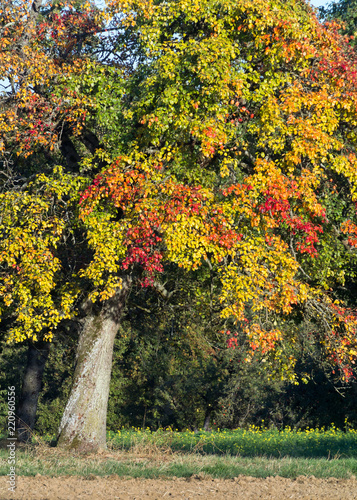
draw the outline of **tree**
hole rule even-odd
[[[328,4],[327,7],[320,7],[319,11],[322,18],[327,21],[334,21],[339,23],[343,23],[341,31],[344,35],[348,35],[351,39],[351,45],[355,47],[356,46],[356,42],[355,38],[357,34],[357,14],[356,12],[357,4],[355,0],[340,0],[340,1]]]
[[[144,154],[133,166],[154,179],[150,189],[156,205],[150,216],[160,218],[159,211],[164,206],[165,220],[155,223],[165,233],[166,256],[188,269],[197,267],[202,257],[207,257],[221,274],[223,315],[242,323],[250,320],[249,333],[259,343],[265,335],[259,324],[244,316],[265,309],[276,315],[293,313],[299,303],[304,304],[305,312],[318,310],[321,321],[327,324],[354,323],[353,317],[346,319],[326,290],[339,287],[354,260],[354,254],[347,251],[343,234],[354,230],[347,217],[354,217],[353,161],[354,157],[355,61],[344,39],[321,25],[303,2],[291,3],[298,8],[297,14],[288,14],[287,8],[273,2],[263,20],[257,6],[226,3],[208,7],[200,4],[160,4],[160,8],[140,2],[112,2],[113,7],[128,12],[124,24],[139,31],[148,62],[134,76],[130,92],[132,104],[127,116],[141,122],[143,128],[131,144]],[[133,160],[129,158],[130,167],[112,167],[85,194],[81,206],[87,206],[83,215],[91,217],[101,207],[99,196],[123,208],[123,176],[132,171]],[[183,213],[178,207],[172,221],[169,201],[160,206],[157,201],[176,194],[173,179],[194,186],[203,195],[195,195],[198,215]],[[269,351],[282,332],[271,330],[265,349]],[[148,215],[149,193],[134,207]],[[339,187],[345,194],[344,208],[338,207],[335,192]],[[181,235],[180,241],[174,241],[172,222]],[[328,269],[328,276],[320,271],[321,264]],[[338,252],[342,257],[333,261],[332,255]],[[219,212],[221,219],[207,216]],[[185,192],[180,183],[177,191]],[[188,245],[193,238],[196,245]]]
[[[268,368],[293,380],[298,329],[283,327],[287,318],[311,317],[316,327],[311,336],[345,380],[351,377],[356,354],[356,316],[346,305],[338,288],[354,277],[356,240],[355,187],[356,63],[346,41],[332,29],[321,25],[305,1],[183,1],[109,1],[110,25],[117,30],[108,42],[111,54],[120,54],[122,58],[100,60],[75,53],[62,48],[68,46],[66,19],[73,10],[62,9],[56,30],[48,28],[56,44],[33,34],[34,48],[49,59],[49,74],[39,75],[29,61],[26,73],[19,63],[15,88],[15,103],[4,101],[2,136],[5,153],[12,146],[27,168],[37,173],[29,182],[29,174],[21,191],[7,187],[0,201],[3,207],[1,260],[3,268],[2,311],[13,323],[11,338],[50,338],[62,322],[78,315],[80,334],[73,388],[60,426],[59,445],[80,450],[95,450],[105,445],[105,424],[113,343],[128,296],[136,283],[170,296],[163,283],[173,266],[182,267],[191,277],[204,265],[218,281],[220,311],[229,345],[235,347],[242,333],[250,344],[247,362],[258,352]],[[17,133],[17,104],[31,103],[43,94],[51,100],[47,113],[60,113],[59,122],[43,140],[43,120],[26,122]],[[46,153],[46,172],[38,174],[29,159]],[[55,144],[61,151],[63,167],[53,168]],[[133,49],[134,59],[124,59],[127,42]],[[39,103],[30,107],[35,117],[44,110]],[[343,190],[343,210],[336,194]],[[13,74],[10,62],[3,77]],[[24,135],[31,128],[30,142]]]
[[[57,199],[75,192],[75,177],[80,172],[76,162],[80,159],[70,135],[77,135],[90,149],[92,136],[84,127],[79,102],[73,105],[61,90],[56,96],[56,87],[78,70],[79,63],[86,57],[94,33],[100,29],[101,23],[97,10],[88,5],[79,12],[72,6],[50,2],[43,6],[41,1],[31,2],[6,2],[0,13],[1,39],[1,77],[3,90],[0,97],[1,133],[0,147],[2,167],[0,179],[2,239],[1,251],[2,279],[2,325],[9,339],[29,342],[28,367],[24,379],[18,412],[18,424],[19,438],[26,440],[34,423],[44,364],[47,358],[52,329],[71,316],[70,308],[76,292],[65,288],[78,256],[73,245],[70,263],[68,250],[56,257],[54,250],[61,238],[75,238],[75,225],[65,224],[71,218],[73,205],[66,200],[63,204]],[[63,160],[72,174],[63,178],[43,196],[32,182],[38,173],[56,172],[55,163]],[[57,295],[53,289],[54,277],[59,288]]]
[[[123,76],[130,66],[132,55],[120,56],[113,54],[111,41],[107,34],[111,30],[104,27],[105,14],[89,2],[42,2],[38,0],[33,3],[8,1],[1,12],[2,40],[1,60],[2,64],[1,74],[4,90],[1,97],[1,134],[0,147],[3,165],[0,201],[2,214],[1,225],[2,235],[1,258],[3,283],[1,289],[2,305],[1,309],[2,323],[9,341],[30,341],[31,358],[42,358],[28,364],[30,374],[25,374],[19,413],[19,427],[24,427],[25,432],[18,437],[26,438],[34,422],[43,368],[43,359],[39,347],[51,340],[54,332],[71,320],[74,333],[82,323],[88,324],[89,306],[87,296],[93,288],[81,271],[91,259],[91,251],[86,240],[86,230],[78,219],[78,198],[83,187],[94,179],[92,170],[103,168],[107,160],[98,153],[101,148],[98,131],[110,125],[110,109],[121,100],[120,88]],[[105,426],[105,418],[99,416],[99,427]],[[112,98],[107,91],[110,87],[117,92]],[[110,56],[112,66],[102,64]],[[105,92],[106,102],[100,101]],[[108,302],[103,310],[109,311]],[[79,84],[82,93],[76,92]],[[101,64],[93,64],[100,58]],[[87,175],[81,175],[82,168]]]

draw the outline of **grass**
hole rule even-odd
[[[102,476],[112,476],[141,478],[204,477],[230,479],[243,475],[263,478],[274,475],[294,479],[300,476],[314,476],[318,478],[350,478],[357,475],[357,431],[351,430],[344,432],[333,427],[327,430],[308,429],[302,432],[289,429],[282,431],[252,428],[247,430],[239,429],[233,431],[207,432],[180,432],[169,430],[153,432],[139,429],[123,430],[108,435],[108,450],[102,453],[86,456],[77,456],[49,446],[48,439],[40,439],[35,443],[17,450],[16,472],[18,476],[34,476],[38,474],[49,476],[59,476],[76,475],[87,477]],[[7,451],[4,447],[0,452],[0,475],[8,474]]]
[[[336,457],[357,458],[357,431],[352,429],[344,431],[338,429],[332,425],[328,430],[322,429],[307,429],[303,431],[287,428],[282,431],[275,429],[267,429],[250,426],[248,430],[242,429],[207,432],[202,431],[196,432],[191,431],[179,432],[170,429],[152,432],[148,429],[144,430],[136,429],[120,430],[116,433],[109,433],[109,440],[113,448],[129,450],[136,446],[149,446],[166,447],[173,451],[188,452],[198,452],[203,454],[230,455],[245,457],[255,457],[280,458],[286,456],[298,458],[324,458],[328,459]]]
[[[149,478],[192,477],[192,476],[231,479],[242,475],[262,478],[278,475],[282,477],[294,479],[300,476],[314,476],[318,478],[350,478],[357,475],[357,460],[352,458],[329,459],[309,459],[285,457],[280,459],[260,457],[249,458],[245,457],[221,456],[209,455],[203,456],[196,453],[185,454],[175,453],[168,455],[161,453],[149,453],[113,452],[87,457],[79,457],[50,448],[38,450],[32,448],[25,451],[18,450],[16,472],[18,476],[34,476],[38,474],[52,477],[74,475],[87,477],[116,475],[120,477]],[[8,471],[5,449],[0,452],[0,475],[6,475]]]

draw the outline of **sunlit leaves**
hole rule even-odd
[[[75,100],[69,98],[64,89],[56,95],[55,86],[75,74],[85,72],[87,55],[83,47],[90,37],[102,28],[104,20],[103,14],[89,2],[81,6],[81,11],[77,11],[71,1],[61,3],[61,9],[52,11],[50,2],[42,6],[46,15],[36,15],[32,9],[32,2],[23,1],[4,5],[0,10],[0,77],[6,90],[0,97],[0,153],[7,147],[16,148],[17,155],[29,156],[36,150],[44,147],[52,151],[57,147],[61,132],[61,124],[66,121],[80,133],[87,104],[85,96],[77,95]]]
[[[65,317],[68,312],[68,307],[60,312],[54,303],[50,293],[55,285],[56,274],[60,272],[59,259],[53,254],[63,230],[64,223],[55,216],[47,217],[49,206],[44,202],[28,195],[0,194],[1,215],[0,230],[2,235],[0,249],[0,264],[2,283],[0,289],[1,309],[10,308],[13,315],[17,317],[17,325],[9,333],[9,339],[22,340],[27,337],[34,338],[45,328],[49,337],[61,317]]]

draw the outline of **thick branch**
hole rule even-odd
[[[164,299],[169,300],[174,293],[176,291],[174,290],[170,292],[167,290],[163,284],[156,281],[154,281],[153,285],[152,285],[155,290],[160,293],[160,294]]]

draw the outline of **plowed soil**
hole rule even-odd
[[[72,476],[52,478],[38,475],[34,477],[18,477],[15,494],[8,490],[9,485],[6,477],[0,477],[0,500],[74,500],[87,499],[99,500],[126,499],[135,500],[188,499],[222,499],[226,500],[271,499],[304,499],[308,500],[327,499],[336,500],[357,499],[357,479],[320,479],[302,476],[295,480],[287,479],[278,476],[261,479],[244,476],[240,476],[231,480],[211,479],[197,476],[189,479],[175,478],[163,480],[135,479],[123,479],[113,475],[105,478],[101,477],[89,476],[85,478]]]

